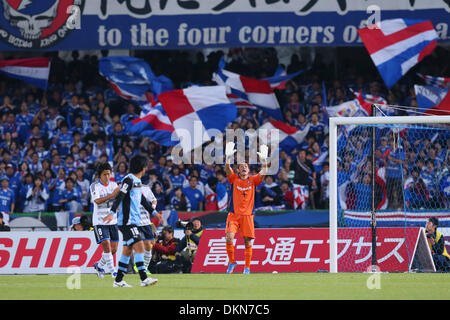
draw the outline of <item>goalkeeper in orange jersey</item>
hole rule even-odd
[[[237,175],[232,169],[230,165],[231,159],[236,150],[234,150],[234,142],[227,142],[225,153],[226,158],[225,165],[225,170],[227,178],[232,186],[232,191],[231,198],[228,205],[228,214],[226,224],[226,246],[229,262],[227,273],[231,275],[236,265],[233,241],[236,233],[240,230],[240,233],[243,238],[245,246],[245,261],[244,274],[250,274],[250,265],[252,254],[252,241],[255,237],[254,224],[254,208],[255,188],[262,182],[263,178],[267,171],[268,146],[262,144],[258,153],[262,164],[262,170],[257,174],[253,176],[249,176],[249,167],[247,163],[240,163],[237,167]]]

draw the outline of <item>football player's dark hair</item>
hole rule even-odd
[[[97,169],[97,173],[100,178],[101,173],[106,170],[110,170],[112,173],[112,170],[111,165],[107,162],[100,164]]]
[[[136,155],[132,157],[130,161],[130,171],[133,175],[134,174],[141,172],[147,165],[147,158],[142,155]]]

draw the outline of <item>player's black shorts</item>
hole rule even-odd
[[[141,238],[144,240],[154,240],[154,234],[152,229],[150,225],[146,225],[144,226],[139,226],[138,229],[140,230],[141,234]]]
[[[131,246],[135,243],[142,241],[141,235],[139,230],[137,226],[135,225],[125,225],[123,226],[119,226],[119,229],[123,236],[123,245],[127,246]]]
[[[109,240],[112,242],[118,242],[119,240],[119,232],[117,224],[113,225],[97,225],[93,226],[95,236],[97,243],[98,244],[105,240]]]

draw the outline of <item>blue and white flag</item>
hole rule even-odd
[[[385,83],[388,88],[392,88],[398,80],[420,61],[434,50],[437,44],[438,36],[431,22],[423,20],[400,19],[385,20],[380,22],[379,26],[371,26],[357,30],[366,48]]]
[[[166,76],[155,76],[149,65],[144,60],[137,58],[125,56],[114,56],[110,57],[104,57],[99,60],[99,73],[106,78],[117,93],[123,98],[129,100],[133,100],[139,103],[151,102],[150,91],[157,95],[165,91],[172,90],[173,88],[172,82]]]
[[[200,146],[204,143],[211,140],[218,132],[224,132],[227,124],[232,122],[237,116],[237,107],[229,101],[226,95],[226,91],[224,86],[206,86],[204,87],[191,87],[184,89],[168,91],[163,93],[157,97],[161,103],[177,134],[180,139],[180,145],[186,153]]]
[[[161,104],[160,103],[151,108],[147,114],[141,117],[128,122],[126,126],[127,133],[134,135],[139,135],[148,137],[152,140],[164,146],[174,146],[179,142],[174,132],[175,131],[172,123],[165,112]],[[172,134],[174,139],[172,141]]]
[[[0,61],[0,72],[5,75],[16,79],[24,81],[35,86],[44,90],[47,90],[49,72],[50,68],[50,58],[27,58],[29,59],[1,60]]]
[[[415,85],[414,87],[419,110],[422,114],[431,115],[431,114],[438,115],[450,115],[450,90],[445,88],[441,88],[432,86],[423,86]]]

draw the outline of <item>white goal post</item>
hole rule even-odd
[[[337,241],[338,212],[337,167],[337,129],[338,125],[378,125],[415,124],[450,123],[450,116],[406,116],[384,117],[380,117],[330,117],[329,122],[329,165],[330,179],[329,186],[330,190],[329,205],[329,233],[330,265],[330,272],[334,273],[338,273],[338,263],[337,258],[338,254]]]

